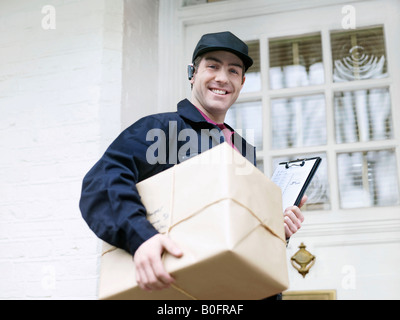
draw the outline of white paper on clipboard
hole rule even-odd
[[[280,163],[276,169],[271,179],[274,183],[280,187],[282,191],[282,198],[283,210],[291,206],[296,205],[298,206],[319,165],[322,158],[316,157],[312,158]]]

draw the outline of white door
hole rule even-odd
[[[309,202],[304,210],[306,221],[303,227],[291,240],[288,249],[288,263],[302,241],[316,258],[316,262],[305,279],[290,266],[291,290],[335,289],[338,299],[379,298],[400,298],[400,276],[397,266],[400,262],[400,198],[399,194],[400,168],[400,61],[399,57],[400,47],[400,2],[395,0],[365,1],[291,1],[226,1],[181,7],[176,12],[180,22],[178,31],[184,49],[177,70],[183,70],[182,64],[189,63],[196,43],[204,33],[229,30],[248,43],[255,63],[248,73],[245,87],[240,97],[227,116],[226,122],[237,129],[253,129],[259,167],[269,176],[279,161],[317,155],[324,159],[318,174],[308,192]],[[182,72],[180,96],[190,96],[190,88]]]

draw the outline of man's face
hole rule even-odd
[[[243,86],[245,79],[243,72],[243,63],[241,59],[234,54],[226,51],[213,51],[205,54],[198,67],[191,81],[193,86],[191,102],[213,120],[219,123],[223,122],[227,111],[237,99]]]

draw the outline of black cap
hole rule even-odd
[[[220,51],[218,50],[228,51],[238,56],[243,62],[245,67],[246,72],[253,63],[253,61],[248,54],[248,48],[247,44],[230,32],[221,32],[217,33],[212,33],[203,35],[196,47],[193,54],[192,62],[194,63],[195,59],[199,56],[205,53],[213,51]]]

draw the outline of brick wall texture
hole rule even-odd
[[[97,299],[100,242],[88,228],[81,217],[78,206],[82,178],[102,153],[111,140],[120,130],[121,76],[123,17],[123,0],[24,0],[20,1],[2,0],[0,4],[0,248],[0,299]]]

